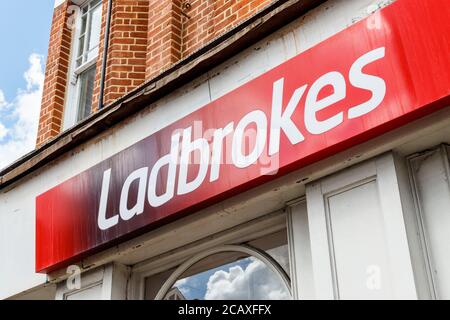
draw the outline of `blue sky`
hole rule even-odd
[[[0,169],[34,148],[34,141],[36,136],[37,120],[39,113],[44,71],[54,4],[54,0],[15,0],[13,1],[4,1],[1,6],[0,15],[0,38],[2,42],[2,50],[0,50]]]
[[[194,299],[205,300],[233,300],[235,299],[242,300],[255,299],[253,300],[291,299],[290,295],[282,281],[265,263],[258,259],[253,257],[245,257],[236,261],[211,269],[205,271],[177,281],[175,285],[188,300]],[[268,250],[267,253],[273,257],[285,270],[289,270],[288,253],[288,249],[287,244],[279,247]],[[215,259],[224,259],[218,254],[208,258],[208,265]],[[200,267],[202,262],[199,263],[196,268]]]
[[[244,270],[245,270],[251,262],[251,260],[247,258],[233,263],[228,264],[212,269],[206,271],[189,278],[184,279],[176,285],[180,290],[183,294],[187,300],[204,300],[208,290],[208,284],[211,278],[216,274],[221,271],[228,273],[230,272],[230,268],[235,267],[239,267]]]
[[[27,69],[29,65],[28,58],[32,53],[37,53],[43,55],[47,54],[49,36],[54,3],[54,0],[15,0],[13,1],[3,1],[0,12],[0,32],[3,50],[0,50],[0,68],[1,72],[0,81],[0,87],[4,92],[7,100],[12,100],[15,96],[17,90],[25,85],[23,74]]]

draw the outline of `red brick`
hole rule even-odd
[[[189,10],[181,8],[184,0],[114,0],[113,5],[110,43],[106,73],[104,103],[109,104],[148,80],[156,76],[180,60],[190,55],[213,39],[234,27],[275,0],[190,0],[191,7]],[[69,0],[67,0],[54,10],[49,47],[38,134],[37,145],[41,145],[60,133],[66,94],[71,44],[71,32],[66,25],[68,17],[67,9]],[[100,54],[96,63],[97,68],[94,86],[93,105],[97,108],[99,97],[102,55]],[[102,20],[99,52],[103,53],[106,18],[105,13]],[[107,1],[103,1],[103,12],[106,13]]]

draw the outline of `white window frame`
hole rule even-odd
[[[191,267],[202,260],[218,253],[231,252],[237,252],[247,254],[247,255],[258,259],[264,263],[269,269],[273,271],[276,276],[278,276],[280,281],[284,284],[286,289],[292,297],[291,285],[291,281],[289,276],[278,262],[267,253],[256,248],[246,245],[224,245],[209,249],[199,253],[186,261],[177,268],[166,281],[162,286],[156,295],[155,300],[163,300],[179,278]]]
[[[225,248],[230,249],[230,245],[238,243],[244,243],[279,231],[287,227],[287,216],[284,210],[279,210],[236,226],[230,229],[222,231],[206,238],[184,246],[172,251],[160,255],[138,263],[132,266],[130,281],[128,282],[127,295],[128,299],[135,300],[144,300],[145,296],[145,281],[147,277],[182,266],[201,256],[205,255],[209,256],[213,252],[220,251]],[[292,296],[292,283],[288,288]],[[288,240],[288,247],[292,245]],[[242,248],[242,246],[233,246],[233,248],[237,247]],[[290,281],[293,278],[291,274]]]
[[[98,59],[99,53],[94,57],[77,67],[77,62],[79,46],[79,40],[81,33],[81,27],[82,17],[81,10],[95,0],[85,0],[79,2],[76,12],[75,25],[72,35],[72,42],[68,76],[68,85],[66,95],[63,119],[63,130],[66,130],[78,123],[79,106],[80,100],[81,88],[79,78],[83,72],[96,65]],[[102,9],[102,0],[98,4]],[[88,27],[90,23],[88,18],[86,29]],[[85,47],[88,40],[86,36],[85,43]],[[89,33],[87,29],[85,34]]]

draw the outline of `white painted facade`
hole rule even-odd
[[[43,192],[80,173],[207,104],[344,29],[393,1],[379,0],[330,0],[322,5],[185,86],[175,91],[140,113],[0,192],[0,298],[55,298],[60,299],[83,298],[106,299],[143,298],[143,283],[150,270],[155,273],[177,265],[191,256],[215,245],[226,244],[232,237],[243,238],[249,232],[258,232],[284,222],[276,212],[287,210],[293,294],[295,298],[341,299],[354,298],[391,298],[395,299],[450,298],[450,261],[446,254],[449,248],[450,209],[444,210],[450,202],[448,148],[439,147],[428,156],[411,156],[416,153],[450,142],[450,110],[446,109],[327,159],[235,197],[120,245],[85,259],[80,265],[84,270],[81,290],[71,291],[65,287],[66,270],[47,275],[35,274],[35,198]],[[382,287],[378,290],[358,286],[353,283],[365,283],[378,273],[382,275]],[[371,207],[362,216],[358,209],[362,206]],[[352,282],[356,276],[361,280]]]

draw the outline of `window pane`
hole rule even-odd
[[[281,266],[286,273],[290,276],[289,254],[289,249],[287,244],[284,245],[276,248],[275,248],[268,250],[267,253],[268,254]]]
[[[262,300],[292,299],[291,295],[280,275],[276,273],[267,265],[256,257],[240,252],[222,252],[209,256],[194,264],[182,274],[165,296],[165,300],[215,300],[219,299],[234,300],[247,300],[251,299]],[[278,262],[289,275],[289,258],[287,242],[287,230],[283,229],[275,233],[267,235],[245,243],[244,244],[265,252]],[[169,278],[177,268],[176,267],[148,277],[145,281],[145,299],[153,300],[162,286]]]
[[[77,57],[79,58],[82,57],[84,50],[84,46],[85,36],[81,36],[79,39],[79,44]],[[77,67],[80,66],[80,65],[83,61],[81,58],[81,62],[79,65],[77,60]]]
[[[93,52],[94,54],[89,53],[89,57],[94,57],[98,54],[98,49],[94,51],[92,51],[92,49],[97,48],[99,44],[101,27],[101,20],[102,10],[101,6],[98,6],[92,11],[89,41],[89,45],[88,50]]]
[[[97,5],[102,1],[100,0],[92,0],[90,4],[90,6],[91,8]]]
[[[79,102],[80,100],[79,106],[78,121],[83,120],[91,114],[92,110],[92,104],[93,92],[95,77],[95,66],[83,72],[80,76],[80,93]]]
[[[192,266],[181,275],[179,279],[167,294],[165,300],[265,300],[292,299],[289,291],[279,274],[275,273],[267,264],[257,258],[240,252],[222,252],[207,257]],[[245,244],[265,252],[277,261],[289,275],[289,260],[286,228],[278,232],[251,241]],[[156,280],[155,284],[161,282]]]
[[[248,245],[264,251],[272,257],[284,270],[290,276],[289,256],[288,247],[287,231],[283,230],[268,236],[249,242]]]
[[[94,58],[97,57],[99,48],[98,46],[96,47],[91,51],[87,53],[87,56],[86,61],[89,61]]]
[[[83,35],[85,34],[87,25],[87,15],[85,15],[82,17],[81,26],[80,34]]]
[[[184,275],[176,283],[166,296],[167,300],[249,300],[282,300],[291,299],[290,293],[283,282],[278,275],[274,272],[263,262],[257,258],[234,252],[227,252],[214,255],[207,258],[195,265]],[[206,269],[205,271],[186,276],[199,269]]]
[[[101,1],[97,0],[89,2],[82,10],[83,14],[80,21],[80,29],[79,42],[77,54],[77,61],[76,67],[79,68],[84,64],[89,62],[98,57],[101,26],[102,10]]]

